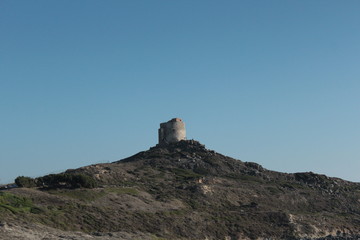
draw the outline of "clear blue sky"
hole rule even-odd
[[[101,162],[115,161],[149,148],[157,143],[157,131],[159,123],[175,117],[181,117],[187,124],[188,139],[197,139],[209,148],[241,160],[256,162],[271,170],[289,172],[310,171],[360,182],[360,1],[333,1],[329,0],[287,1],[274,0],[222,1],[167,1],[143,1],[41,0],[35,1],[1,0],[0,8],[0,183],[11,182],[17,176],[22,175],[34,177]]]

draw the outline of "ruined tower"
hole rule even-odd
[[[174,118],[166,122],[160,124],[159,133],[159,144],[165,144],[177,142],[186,139],[186,135],[185,124],[180,118]]]

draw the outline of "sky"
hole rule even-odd
[[[182,118],[186,124],[187,138],[198,140],[208,148],[243,161],[257,162],[267,169],[284,172],[315,172],[360,183],[360,108],[360,1],[306,0],[302,1],[264,0],[221,1],[205,0],[187,0],[179,1],[157,0],[102,1],[94,0],[35,0],[0,0],[0,183],[12,183],[17,176],[37,177],[87,165],[119,160],[156,145],[158,125],[175,117]]]

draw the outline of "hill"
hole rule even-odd
[[[24,232],[35,239],[38,232],[45,232],[54,239],[226,239],[358,239],[360,235],[360,184],[309,172],[292,174],[270,171],[255,163],[237,160],[207,149],[197,141],[189,140],[166,145],[159,145],[125,159],[112,163],[98,164],[70,170],[58,175],[45,176],[34,180],[35,188],[18,188],[0,192],[0,216],[3,222],[0,226],[0,231],[11,239],[16,239],[9,229],[13,232]],[[89,179],[95,184],[84,185],[84,181]],[[69,184],[68,179],[78,184]],[[84,176],[79,184],[79,176]]]

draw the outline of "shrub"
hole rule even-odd
[[[20,187],[25,187],[27,188],[36,187],[36,184],[35,179],[29,177],[21,176],[20,176],[15,179],[15,181],[16,185]]]
[[[37,178],[37,182],[38,186],[46,187],[51,188],[81,188],[79,187],[88,188],[92,188],[96,187],[96,181],[90,176],[84,174],[62,173],[60,174],[53,174],[47,175],[43,177]]]

